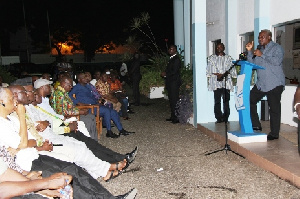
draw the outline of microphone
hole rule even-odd
[[[262,45],[257,45],[257,49],[260,50],[262,47]],[[254,59],[256,56],[257,55],[253,55],[252,59]]]

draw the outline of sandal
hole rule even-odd
[[[106,180],[105,181],[105,182],[109,182],[111,180],[117,177],[123,173],[122,171],[118,171],[117,175],[114,176],[114,174],[115,170],[113,171],[111,171],[111,173],[110,177]]]

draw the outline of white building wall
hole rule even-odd
[[[207,56],[211,55],[211,51],[209,47],[209,43],[210,41],[214,41],[221,38],[221,42],[225,44],[226,43],[225,32],[225,1],[223,0],[206,0],[207,7],[206,8],[206,13],[207,41]]]
[[[300,5],[300,1],[298,0],[283,0],[285,1],[279,0],[271,0],[271,6],[270,15],[271,13],[270,21],[272,25],[276,25],[280,23],[283,23],[288,21],[292,21],[296,19],[300,19],[300,10],[299,12]]]
[[[254,0],[239,0],[238,3],[238,11],[237,9],[238,17],[238,28],[237,26],[238,32],[239,34],[243,34],[249,32],[253,32],[254,30]]]

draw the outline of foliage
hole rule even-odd
[[[188,94],[190,98],[190,99],[192,103],[193,95],[193,71],[194,70],[190,69],[190,64],[189,64],[186,66],[182,67],[181,72],[181,77],[182,83],[180,87],[180,94]]]
[[[148,96],[146,95],[148,95],[150,91],[150,87],[157,87],[164,86],[164,80],[160,75],[161,72],[157,70],[154,70],[145,66],[144,66],[141,68],[142,78],[139,86],[141,94]]]
[[[0,75],[2,78],[3,79],[3,83],[7,83],[9,84],[17,79],[17,78],[12,75],[5,67],[0,65]]]
[[[153,55],[162,53],[161,49],[157,45],[155,37],[151,28],[149,24],[150,20],[150,16],[148,12],[144,12],[138,17],[136,17],[132,19],[130,26],[131,32],[132,30],[132,34],[127,40],[127,45],[131,45],[134,43],[137,48],[136,50],[138,50],[144,53]],[[139,38],[139,40],[136,39]]]

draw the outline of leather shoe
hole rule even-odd
[[[173,119],[171,123],[175,124],[180,122],[179,121],[178,119],[174,119],[174,121]]]
[[[118,199],[134,199],[137,193],[137,189],[135,188],[134,188],[127,193],[123,195],[116,196],[115,198]]]
[[[129,132],[123,129],[121,130],[120,131],[119,135],[123,135],[126,136],[130,134],[135,133],[136,132]]]
[[[267,137],[267,140],[271,140],[278,139],[280,137],[276,137],[269,134]]]
[[[134,150],[131,152],[126,154],[126,158],[129,163],[132,163],[134,160],[136,156],[138,149],[137,145]]]
[[[172,118],[168,118],[168,119],[165,120],[167,121],[172,121],[173,119]]]
[[[262,127],[253,127],[253,130],[258,131],[262,131]]]
[[[136,113],[135,112],[131,110],[130,110],[128,111],[127,112],[127,113],[132,114]]]
[[[116,134],[114,134],[111,130],[107,131],[106,136],[107,137],[113,138],[117,138],[120,136]]]
[[[225,121],[223,119],[219,119],[214,123],[223,123]]]

